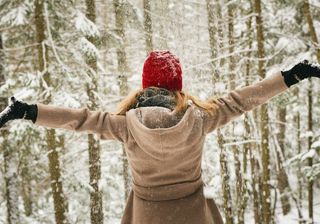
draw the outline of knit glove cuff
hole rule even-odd
[[[29,120],[31,120],[34,124],[36,121],[38,112],[38,108],[36,104],[31,104],[33,105],[27,105],[29,106],[26,112],[25,113],[23,118]]]
[[[287,71],[281,71],[282,76],[284,77],[284,81],[288,87],[289,87],[297,83],[302,80],[297,74],[292,74],[291,70]]]

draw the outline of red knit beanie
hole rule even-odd
[[[182,88],[182,71],[180,63],[178,57],[174,55],[168,51],[152,51],[149,55],[145,61],[143,69],[142,80],[143,89],[153,86],[156,87],[164,88],[171,91],[178,90],[180,91]]]

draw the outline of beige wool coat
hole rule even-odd
[[[169,109],[160,107],[145,107],[129,110],[125,116],[111,114],[107,112],[91,111],[85,108],[81,109],[74,109],[38,104],[38,116],[35,124],[52,128],[60,128],[97,134],[102,139],[114,139],[124,143],[133,178],[132,187],[122,219],[121,224],[219,224],[223,222],[218,209],[212,199],[205,199],[203,192],[203,183],[201,177],[201,160],[203,147],[206,135],[244,113],[262,104],[288,88],[280,72],[247,87],[237,89],[217,99],[217,108],[214,115],[210,115],[191,104],[181,117],[175,115]]]

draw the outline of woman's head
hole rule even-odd
[[[182,71],[180,63],[178,57],[168,51],[154,51],[149,54],[144,63],[142,77],[142,85],[143,89],[150,87],[157,87],[166,89],[170,91],[182,91]]]
[[[195,105],[211,114],[213,113],[216,107],[215,100],[206,101],[202,101],[182,91],[182,71],[181,67],[180,62],[177,56],[168,51],[154,51],[149,54],[144,63],[142,75],[142,89],[136,91],[127,97],[119,103],[118,107],[117,114],[125,114],[129,110],[134,108],[139,107],[139,103],[138,99],[150,88],[163,88],[170,91],[174,97],[176,101],[174,110],[177,112],[185,111],[188,106],[188,101],[192,101]]]

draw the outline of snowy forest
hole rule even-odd
[[[0,0],[0,96],[1,112],[8,104],[10,95],[29,103],[41,103],[74,108],[86,107],[92,110],[115,111],[117,104],[132,91],[141,88],[141,75],[143,63],[149,52],[155,49],[168,49],[179,57],[183,70],[183,89],[201,99],[223,95],[233,89],[249,85],[273,73],[287,68],[304,59],[320,64],[320,0],[314,0],[179,0],[68,0]],[[292,87],[284,93],[207,136],[202,159],[202,174],[205,184],[205,195],[214,199],[227,224],[320,223],[320,97],[320,79],[308,79]],[[120,223],[131,183],[131,174],[123,145],[115,141],[103,141],[90,134],[69,132],[61,129],[49,129],[37,126],[28,121],[15,120],[0,130],[0,223],[7,224],[68,223],[115,224]]]

